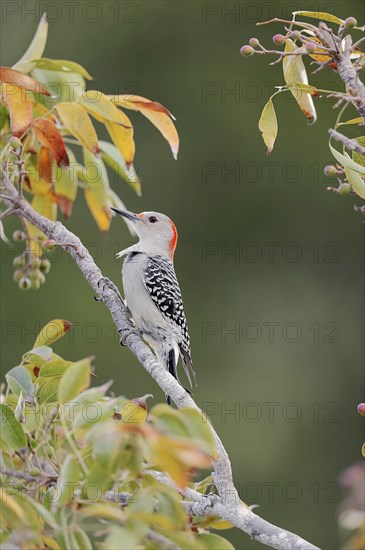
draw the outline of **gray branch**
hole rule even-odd
[[[329,129],[328,132],[333,139],[342,143],[349,149],[365,155],[365,147],[364,147],[355,139],[348,138],[348,137],[340,133],[333,129]]]
[[[296,535],[271,524],[255,514],[241,502],[234,484],[230,460],[220,438],[194,401],[169,372],[159,363],[149,347],[143,341],[130,322],[127,309],[114,289],[107,285],[98,286],[103,277],[101,271],[80,239],[70,231],[59,221],[53,222],[35,211],[25,199],[19,195],[11,181],[6,176],[2,181],[9,198],[6,202],[8,206],[12,206],[15,214],[29,221],[43,232],[47,237],[66,250],[74,260],[94,291],[109,310],[117,329],[122,336],[124,342],[163,391],[172,398],[178,408],[189,407],[198,411],[211,428],[216,444],[218,458],[214,459],[212,476],[219,495],[213,506],[210,508],[210,498],[187,488],[184,494],[193,499],[194,515],[212,513],[229,521],[254,539],[279,550],[317,550],[319,549]],[[165,475],[163,483],[167,484]]]

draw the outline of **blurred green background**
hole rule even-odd
[[[137,112],[130,115],[135,127],[137,170],[142,180],[143,196],[139,199],[127,185],[111,176],[112,185],[131,211],[156,210],[168,214],[177,225],[180,238],[175,260],[190,328],[193,358],[200,384],[194,394],[198,404],[207,410],[231,457],[235,479],[242,499],[258,506],[257,512],[269,521],[293,531],[325,549],[338,548],[341,542],[335,517],[343,494],[338,485],[338,473],[359,458],[363,429],[355,406],[362,400],[363,376],[363,227],[361,218],[352,208],[359,200],[326,192],[326,181],[321,168],[333,160],[328,149],[327,129],[334,124],[333,102],[325,98],[315,100],[320,120],[310,127],[290,96],[275,98],[280,131],[273,153],[268,158],[257,125],[263,107],[275,85],[283,83],[281,65],[267,66],[271,59],[264,56],[242,59],[238,50],[254,35],[270,48],[272,35],[283,30],[278,24],[257,28],[254,21],[287,16],[295,9],[319,9],[316,2],[201,2],[197,1],[7,2],[2,0],[2,65],[13,65],[27,48],[43,10],[47,9],[50,28],[45,57],[79,61],[93,76],[97,87],[107,93],[135,93],[159,101],[175,114],[182,147],[176,162],[158,131]],[[95,302],[90,288],[65,252],[57,256],[46,283],[39,292],[20,293],[12,279],[14,246],[2,246],[2,368],[4,372],[17,364],[22,353],[31,347],[37,330],[51,318],[64,318],[74,322],[74,330],[54,347],[56,352],[72,360],[95,354],[96,384],[114,379],[114,391],[132,397],[152,392],[157,403],[164,397],[128,350],[119,346],[107,308]],[[121,264],[114,259],[114,254],[132,240],[120,218],[113,221],[109,235],[100,234],[79,193],[72,218],[66,225],[88,245],[104,274],[119,284]],[[362,25],[365,11],[361,2],[320,2],[320,8],[344,18],[353,14]],[[312,77],[311,82],[325,88],[343,89],[335,72],[328,69]],[[263,547],[236,530],[224,532],[236,547],[243,550]],[[13,218],[5,223],[8,236],[18,225]]]

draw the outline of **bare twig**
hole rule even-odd
[[[296,535],[270,524],[252,512],[245,504],[240,501],[237,502],[233,513],[224,505],[220,496],[216,495],[204,495],[190,488],[181,489],[174,484],[169,477],[162,473],[157,471],[150,470],[146,472],[159,481],[159,482],[172,488],[179,492],[182,496],[191,500],[183,502],[185,509],[189,515],[204,516],[218,516],[232,523],[237,527],[249,534],[251,538],[274,548],[289,550],[314,550],[319,549]]]
[[[333,139],[342,143],[349,149],[365,155],[365,147],[364,147],[355,139],[351,139],[347,137],[333,129],[329,129],[328,132]]]
[[[254,539],[279,550],[318,550],[316,547],[294,534],[272,525],[249,510],[241,501],[234,485],[231,464],[227,453],[218,435],[189,394],[185,390],[167,370],[158,361],[150,349],[144,342],[131,324],[127,310],[120,298],[117,291],[110,285],[99,285],[103,280],[102,273],[86,248],[77,236],[71,232],[59,221],[53,222],[35,211],[25,199],[19,195],[11,181],[5,177],[3,183],[9,196],[9,207],[12,202],[19,216],[29,221],[69,253],[95,292],[108,308],[118,331],[123,337],[124,342],[155,381],[167,395],[171,396],[177,407],[189,407],[198,411],[210,427],[216,444],[217,458],[213,459],[213,469],[212,475],[218,494],[215,504],[211,506],[211,499],[187,488],[184,493],[187,498],[193,498],[196,506],[194,513],[203,512],[204,508],[211,507],[214,515],[218,515],[250,535]]]

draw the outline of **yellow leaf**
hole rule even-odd
[[[0,500],[3,504],[3,506],[7,506],[17,517],[23,521],[26,521],[26,517],[22,506],[17,502],[15,498],[7,493],[3,488],[0,488]]]
[[[38,26],[37,30],[31,43],[26,51],[19,61],[14,65],[14,69],[23,70],[23,66],[34,59],[42,57],[45,47],[47,39],[48,31],[48,24],[46,14],[43,14]]]
[[[362,117],[358,117],[344,122],[340,122],[338,125],[338,126],[345,125],[356,125],[354,124],[360,125],[364,125],[364,118]]]
[[[132,124],[127,116],[123,111],[119,110],[109,97],[102,93],[96,90],[91,90],[89,91],[85,91],[78,101],[85,109],[95,117],[98,121],[103,122],[106,120],[117,123],[130,129],[132,128]]]
[[[174,119],[173,115],[163,106],[159,103],[140,96],[128,95],[119,95],[117,96],[110,96],[113,102],[121,106],[132,110],[141,112],[161,133],[168,142],[172,151],[174,158],[177,158],[179,147],[179,139],[178,134],[172,119]]]
[[[317,116],[313,101],[311,94],[299,89],[295,89],[295,85],[303,84],[308,85],[308,79],[305,67],[301,55],[288,55],[283,58],[283,70],[285,82],[289,85],[294,85],[290,90],[297,102],[299,107],[306,116],[310,122],[314,123],[317,119]],[[297,50],[298,48],[294,41],[289,38],[287,38],[285,45],[285,52],[292,52]]]
[[[309,53],[310,57],[314,59],[320,63],[325,63],[331,59],[331,56],[329,56],[325,49],[321,48],[323,45],[320,39],[319,38],[310,36],[310,41],[319,44],[316,51],[321,53],[310,54]]]
[[[264,142],[267,147],[267,154],[270,154],[274,146],[275,141],[277,136],[278,128],[277,119],[275,111],[272,100],[269,99],[262,112],[258,125],[260,131],[261,131]]]
[[[72,324],[68,321],[61,319],[54,319],[43,326],[41,330],[37,336],[33,346],[33,349],[43,345],[51,345],[64,336],[65,333],[71,328]]]
[[[61,550],[61,548],[56,541],[56,540],[47,535],[42,535],[42,540],[46,547],[51,549],[52,550]]]
[[[311,18],[318,19],[335,23],[339,25],[343,25],[344,21],[341,19],[331,14],[325,12],[303,11],[296,11],[292,13],[294,17],[295,16],[298,15]]]
[[[84,180],[87,185],[85,189],[85,198],[88,206],[98,226],[101,231],[108,231],[110,226],[111,221],[110,200],[109,196],[110,188],[107,172],[102,160],[96,157],[84,148]]]
[[[65,128],[83,145],[89,150],[95,154],[99,154],[98,138],[89,116],[83,107],[76,103],[64,102],[56,105],[55,107]]]
[[[105,124],[106,128],[112,140],[117,148],[123,156],[126,162],[127,167],[132,164],[134,159],[135,153],[135,145],[133,137],[134,132],[133,127],[129,128],[124,127],[119,124],[105,120]]]
[[[23,89],[17,86],[10,84],[1,84],[1,94],[5,96],[5,100],[10,114],[10,123],[13,136],[21,137],[30,127],[32,120],[32,103]]]

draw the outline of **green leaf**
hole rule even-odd
[[[45,70],[46,69],[35,69],[32,70],[32,76],[38,81],[45,85],[53,95],[60,102],[75,102],[82,94],[85,89],[85,79],[79,74]],[[42,100],[42,103],[46,105],[49,109],[55,106],[54,98],[52,101]]]
[[[43,69],[53,71],[60,71],[62,72],[78,74],[89,80],[93,78],[86,69],[79,64],[75,62],[66,60],[58,60],[46,58],[32,59],[32,68]]]
[[[324,12],[302,11],[296,11],[291,13],[295,16],[299,15],[310,18],[323,20],[338,24],[339,25],[343,25],[344,21],[341,19],[331,14]]]
[[[356,162],[363,167],[365,167],[365,158],[364,154],[361,153],[356,151],[353,151],[352,154],[352,159]],[[361,136],[355,139],[362,147],[365,147],[365,136]]]
[[[102,544],[102,548],[105,550],[118,548],[118,550],[131,550],[137,548],[144,547],[139,545],[139,536],[135,532],[130,529],[118,527],[116,527],[109,530],[110,533]]]
[[[365,200],[365,182],[358,172],[355,171],[348,167],[344,166],[344,169],[347,179],[351,186],[354,191],[364,200]],[[346,153],[345,152],[346,158],[350,158],[348,154]]]
[[[207,550],[235,550],[233,546],[229,541],[222,537],[218,535],[210,533],[200,533],[197,535],[197,539],[202,542]]]
[[[23,355],[23,360],[37,365],[39,366],[43,365],[45,361],[49,361],[52,356],[52,350],[49,346],[43,345],[30,350]],[[40,365],[38,365],[37,362],[40,358]]]
[[[108,142],[103,141],[99,141],[99,146],[101,151],[101,155],[106,164],[114,170],[119,177],[120,177],[134,189],[138,196],[142,195],[141,194],[141,185],[137,175],[134,169],[133,165],[128,166],[124,158],[121,153],[116,146]]]
[[[60,475],[57,484],[60,489],[61,493],[56,501],[57,507],[61,507],[67,504],[73,500],[75,491],[80,477],[80,468],[79,464],[76,459],[73,455],[68,455],[64,461],[62,465]]]
[[[177,410],[176,410],[164,403],[159,404],[154,406],[151,410],[149,416],[153,421],[155,425],[160,431],[182,437],[189,438],[189,431],[185,423]]]
[[[287,85],[289,89],[296,89],[312,95],[320,93],[317,87],[311,85],[298,82],[292,82]]]
[[[79,547],[83,550],[93,550],[93,547],[89,538],[85,532],[85,531],[81,529],[78,525],[74,524],[72,528],[73,534]]]
[[[278,131],[277,119],[273,103],[271,97],[263,109],[258,125],[260,131],[261,131],[264,142],[267,147],[267,154],[270,154],[274,146]]]
[[[214,438],[207,419],[203,413],[191,408],[183,408],[179,410],[180,416],[185,424],[189,434],[190,438],[205,444],[204,446],[207,451],[212,455],[216,454],[216,448]]]
[[[103,425],[97,424],[89,434],[86,441],[92,443],[94,460],[106,471],[113,470],[115,463],[121,453],[123,444],[124,433],[119,424],[112,422]]]
[[[48,402],[49,403],[57,401],[57,395],[60,379],[59,377],[53,377],[45,382],[42,386],[40,390],[38,398],[40,403],[44,404]]]
[[[21,391],[24,396],[33,396],[34,392],[34,388],[32,382],[31,376],[28,370],[22,366],[16,366],[8,372],[5,376],[8,384],[13,393],[20,395]]]
[[[357,117],[344,122],[339,122],[336,127],[338,127],[342,125],[363,125],[364,121],[363,117]]]
[[[53,360],[43,365],[40,370],[38,375],[39,379],[43,378],[56,377],[61,377],[69,366],[73,364],[72,362],[64,360]]]
[[[0,404],[0,421],[1,425],[0,436],[2,441],[9,447],[13,450],[19,450],[27,446],[27,441],[22,427],[20,423],[15,419],[14,413],[8,405],[4,404]]]
[[[33,59],[42,57],[45,47],[47,39],[48,31],[48,24],[46,14],[43,14],[38,26],[37,30],[30,45],[24,54],[21,58],[14,66],[17,70],[24,70],[23,67],[26,63],[33,60]]]
[[[350,169],[363,175],[365,175],[365,171],[364,167],[359,164],[349,157],[347,157],[343,154],[338,151],[329,143],[329,147],[333,155],[340,164],[345,168],[350,168]]]
[[[58,389],[58,399],[61,403],[65,403],[69,401],[83,390],[88,387],[90,383],[91,365],[91,358],[86,358],[73,364],[66,370],[61,379]]]

